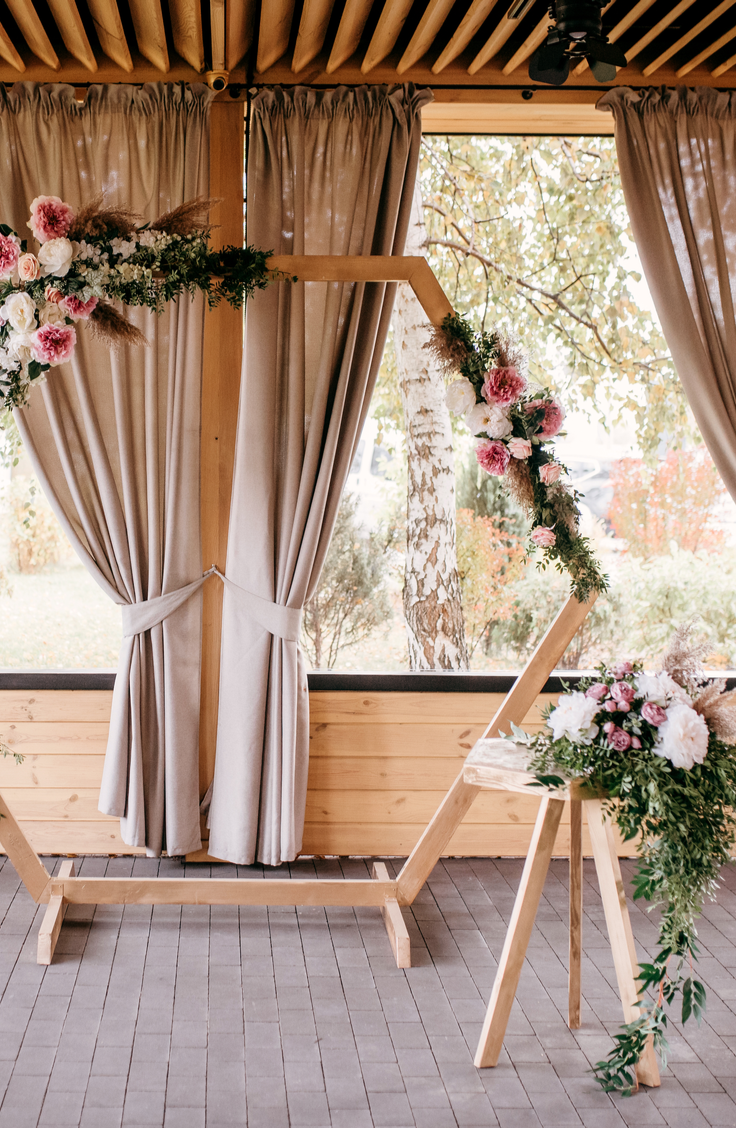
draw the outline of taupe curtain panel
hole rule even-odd
[[[597,105],[614,113],[616,146],[627,207],[644,271],[676,368],[704,440],[732,497],[736,498],[736,319],[734,313],[736,270],[736,99],[733,92],[722,93],[710,88],[615,89],[605,94]]]
[[[117,353],[92,339],[88,328],[80,331],[73,363],[53,370],[45,384],[32,392],[29,406],[16,412],[18,425],[42,486],[82,561],[105,592],[124,607],[124,638],[116,682],[100,803],[102,812],[120,816],[123,840],[157,856],[164,847],[172,855],[199,848],[198,737],[202,597],[196,594],[174,609],[179,599],[148,603],[201,577],[199,494],[200,392],[204,308],[201,300],[170,303],[160,319],[147,311],[131,311],[131,317],[151,341],[151,348],[123,348]],[[51,193],[77,206],[102,191],[110,203],[128,204],[149,220],[208,189],[208,118],[211,93],[206,87],[151,85],[140,88],[116,85],[91,87],[84,105],[77,105],[72,87],[17,84],[9,94],[0,88],[0,195],[4,220],[24,236],[32,198]]]
[[[308,768],[308,695],[306,671],[298,643],[301,610],[316,588],[345,482],[370,401],[389,324],[395,287],[379,283],[280,284],[257,296],[248,308],[227,564],[228,580],[272,603],[282,621],[267,629],[253,618],[234,589],[225,586],[217,756],[209,819],[211,854],[243,865],[257,860],[272,865],[295,858],[301,848]],[[249,241],[280,254],[387,255],[403,253],[421,140],[420,108],[431,97],[408,88],[364,88],[320,92],[305,88],[264,91],[254,99],[250,139],[247,212]]]

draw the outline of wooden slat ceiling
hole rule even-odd
[[[441,89],[528,88],[527,59],[546,35],[548,0],[537,0],[521,22],[506,19],[511,0],[0,0],[0,80],[68,81],[78,85],[102,81],[195,81],[208,70],[228,72],[230,84],[273,83],[327,85],[408,81]],[[611,0],[604,13],[604,31],[625,51],[629,66],[619,72],[617,83],[637,86],[673,84],[736,86],[736,0]],[[585,62],[576,67],[565,88],[598,88]]]

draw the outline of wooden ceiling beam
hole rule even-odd
[[[656,3],[656,0],[640,0],[629,12],[613,27],[607,37],[610,42],[616,42],[632,25],[637,19]],[[587,59],[583,59],[573,70],[573,75],[578,75],[584,72],[588,65]],[[603,11],[611,7],[614,0],[610,0]]]
[[[199,0],[169,0],[169,9],[174,47],[177,53],[196,70],[201,73],[205,66],[203,32],[202,28],[201,7]]]
[[[6,0],[7,6],[32,53],[54,71],[58,71],[61,64],[37,13],[30,0]]]
[[[413,0],[385,0],[382,12],[361,66],[361,73],[366,74],[386,58],[392,50],[395,44],[413,5]]]
[[[519,21],[506,18],[506,16],[502,16],[492,34],[468,67],[468,73],[475,74],[499,52],[501,48],[519,26]]]
[[[161,0],[128,0],[139,50],[141,54],[163,73],[167,73],[170,68],[166,36],[161,5]]]
[[[69,53],[86,67],[92,73],[96,72],[98,68],[97,61],[83,25],[75,0],[46,0],[66,48]]]
[[[86,0],[94,23],[97,36],[103,53],[125,71],[129,73],[133,70],[133,63],[125,36],[116,0]]]
[[[717,78],[732,68],[736,63],[736,54],[735,54],[716,67],[711,73],[713,78]]]
[[[736,26],[729,31],[725,33],[677,70],[676,75],[678,78],[684,76],[706,59],[713,55],[723,46],[736,37]]]
[[[257,0],[229,0],[226,6],[226,67],[227,71],[233,71],[245,56],[251,46],[254,37]]]
[[[545,15],[535,28],[502,69],[502,74],[507,75],[513,73],[525,60],[529,58],[545,39],[550,25],[549,15]]]
[[[453,6],[454,0],[430,0],[402,57],[397,66],[397,73],[400,75],[413,66],[428,52],[442,27]]]
[[[0,25],[0,56],[4,59],[17,71],[22,73],[26,70],[26,66],[22,58],[2,25]]]
[[[278,61],[288,49],[294,10],[295,0],[269,0],[266,12],[262,7],[258,31],[257,71],[261,74]]]
[[[357,49],[371,9],[373,0],[346,0],[345,5],[326,67],[326,73],[331,74],[350,58],[354,55]]]
[[[449,42],[431,68],[433,74],[439,74],[465,49],[476,34],[496,4],[497,0],[474,0]]]
[[[735,4],[736,0],[723,0],[693,27],[643,69],[643,73],[646,77],[654,73],[669,59],[690,42]]]
[[[655,39],[695,2],[695,0],[682,0],[667,14],[661,18],[658,22],[625,53],[627,62],[631,62],[645,47]]]
[[[311,63],[317,56],[323,48],[335,0],[305,0],[302,12],[298,34],[293,56],[291,69],[294,73],[298,73]]]
[[[209,0],[210,6],[210,33],[211,55],[211,70],[216,71],[225,71],[226,67],[226,13],[225,0]]]

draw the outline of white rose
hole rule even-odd
[[[461,378],[456,380],[447,387],[445,398],[446,404],[449,410],[455,414],[461,414],[472,408],[476,401],[476,395],[473,387],[469,380],[465,378]]]
[[[65,323],[65,313],[60,309],[59,305],[53,302],[48,302],[39,309],[39,319],[40,325]]]
[[[600,707],[599,702],[578,690],[560,697],[557,706],[550,715],[547,722],[552,731],[554,740],[558,740],[565,736],[574,743],[590,744],[600,730],[593,720]]]
[[[707,724],[704,718],[688,705],[678,702],[666,708],[667,719],[658,730],[658,741],[653,750],[658,756],[669,759],[675,767],[690,770],[695,763],[702,764],[707,754],[709,734]]]
[[[61,278],[67,274],[74,256],[74,250],[71,242],[65,238],[54,238],[43,244],[39,250],[38,259],[42,267],[42,275],[53,275]]]
[[[16,331],[25,332],[36,326],[35,316],[36,306],[29,294],[23,291],[14,291],[5,301],[0,310],[0,314]]]
[[[26,331],[24,332],[18,332],[9,334],[6,344],[6,348],[9,355],[16,360],[22,362],[26,362],[32,359],[31,345],[32,345],[34,333]]]
[[[466,414],[466,422],[472,434],[476,435],[483,433],[491,439],[500,439],[511,433],[513,426],[504,410],[496,404],[478,403]]]

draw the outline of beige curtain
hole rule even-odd
[[[152,854],[182,854],[199,847],[198,758],[201,598],[196,593],[176,609],[147,602],[201,577],[199,506],[199,445],[203,302],[186,299],[169,305],[161,317],[137,309],[130,316],[151,341],[151,347],[114,351],[92,340],[88,329],[81,329],[73,363],[53,370],[44,385],[32,391],[29,406],[15,413],[19,428],[43,487],[82,561],[103,590],[118,603],[138,606],[124,617],[124,638],[114,693],[110,733],[99,806],[103,812],[120,816],[123,840]],[[83,105],[77,104],[72,87],[17,84],[10,93],[0,90],[0,192],[4,219],[25,237],[30,202],[38,194],[53,194],[77,206],[102,190],[110,202],[127,203],[149,219],[208,189],[208,89],[200,86],[92,86]]]
[[[736,499],[736,319],[734,313],[736,272],[736,95],[708,88],[612,89],[597,105],[614,113],[616,146],[627,207],[644,271],[676,368],[704,440],[731,495]]]
[[[225,587],[217,755],[210,813],[210,854],[234,862],[275,864],[295,858],[301,847],[308,765],[308,693],[305,667],[298,644],[300,610],[315,589],[330,539],[340,497],[368,408],[389,323],[395,287],[380,284],[280,284],[257,296],[248,308],[226,575],[238,586],[276,604],[283,619],[270,630],[254,619],[231,586]],[[420,107],[431,97],[408,88],[364,88],[323,92],[302,88],[261,92],[253,102],[248,175],[249,240],[281,254],[402,254],[408,223],[420,141]]]

